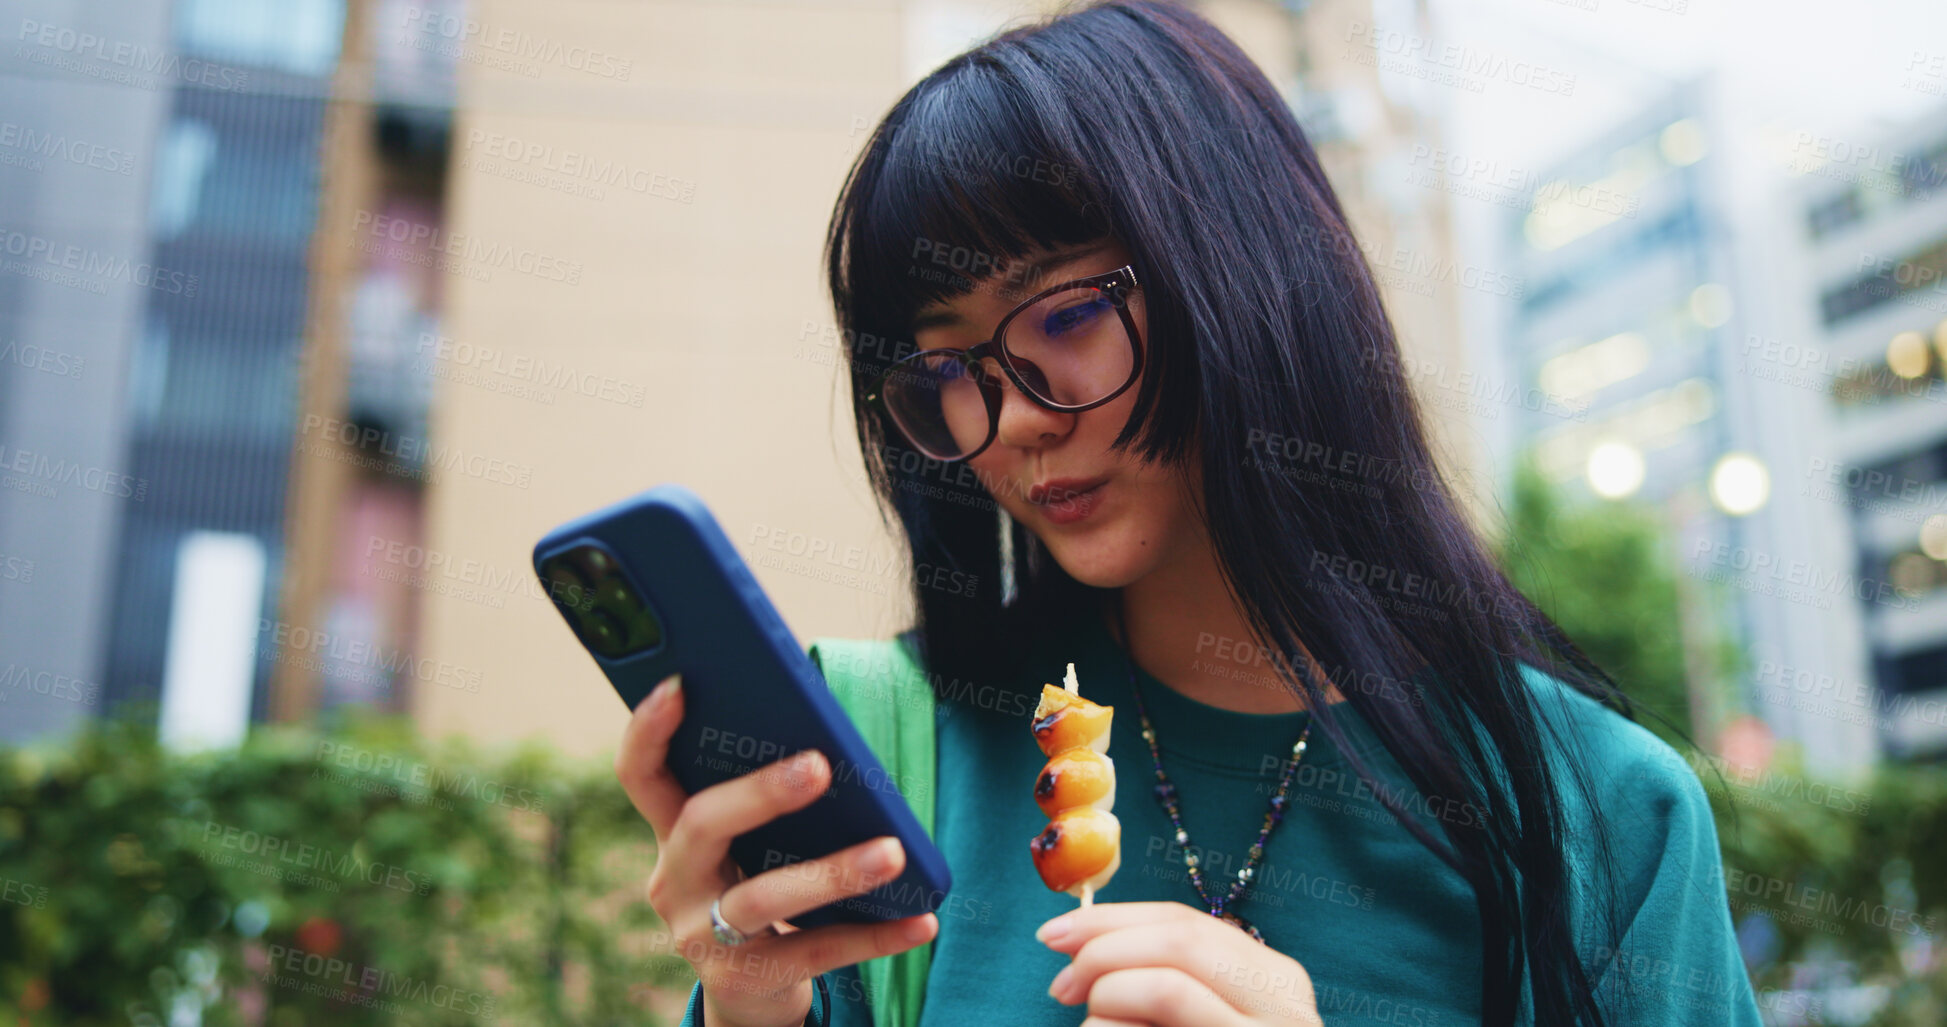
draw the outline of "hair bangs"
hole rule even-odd
[[[849,228],[847,277],[857,329],[908,340],[913,316],[930,303],[971,292],[985,283],[1032,292],[1033,283],[1009,281],[1029,254],[1099,240],[1111,234],[1107,205],[1069,147],[1062,146],[1009,74],[990,65],[958,61],[944,66],[914,88],[913,94],[888,117],[863,158],[854,185],[862,190]]]

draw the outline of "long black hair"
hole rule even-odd
[[[830,289],[851,376],[854,419],[869,476],[916,566],[914,635],[937,688],[950,681],[1015,682],[1029,692],[1019,646],[994,643],[1073,627],[1077,616],[1098,616],[1105,593],[1072,579],[1019,523],[1010,529],[1017,593],[1004,603],[997,508],[967,464],[940,464],[911,449],[866,398],[867,384],[891,361],[910,352],[914,313],[935,299],[967,292],[1031,252],[1114,238],[1131,253],[1147,314],[1145,375],[1116,447],[1159,462],[1201,461],[1200,508],[1229,587],[1258,637],[1276,652],[1311,656],[1279,663],[1286,678],[1404,828],[1472,885],[1480,916],[1485,1022],[1514,1021],[1527,974],[1537,1023],[1604,1023],[1577,938],[1617,939],[1614,906],[1599,900],[1570,923],[1573,871],[1565,849],[1566,786],[1594,805],[1578,759],[1556,768],[1542,754],[1556,739],[1518,667],[1527,662],[1629,716],[1629,705],[1609,678],[1500,573],[1437,467],[1372,273],[1311,146],[1273,85],[1233,42],[1200,17],[1171,3],[1110,0],[1007,31],[944,64],[907,92],[880,123],[852,168],[835,208],[825,250]],[[1424,796],[1468,797],[1479,821],[1443,817],[1437,833],[1411,814],[1352,746],[1323,691],[1330,680],[1408,682],[1425,672],[1437,688],[1342,688],[1346,700]],[[1594,838],[1594,866],[1613,864],[1606,837]]]

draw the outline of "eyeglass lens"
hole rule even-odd
[[[1122,387],[1132,376],[1136,349],[1113,296],[1103,288],[1088,286],[1056,292],[1017,312],[1007,324],[1001,341],[1010,363],[1030,391],[1045,402],[1072,407],[1098,401]],[[989,393],[997,401],[1005,375],[991,358],[972,368],[961,351],[926,351],[895,365],[884,386],[885,399],[891,415],[917,446],[938,458],[953,459],[981,446],[993,425]]]

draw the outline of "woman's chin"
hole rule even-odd
[[[1123,544],[1119,539],[1100,537],[1085,541],[1064,539],[1048,547],[1055,560],[1070,577],[1090,587],[1106,589],[1123,587],[1139,579],[1152,568],[1154,553],[1150,547],[1139,546],[1133,543]]]

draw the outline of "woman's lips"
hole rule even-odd
[[[1107,481],[1103,479],[1092,482],[1076,482],[1056,481],[1031,492],[1031,498],[1037,491],[1040,497],[1033,500],[1046,519],[1055,524],[1072,524],[1089,516],[1100,506],[1101,492]]]

